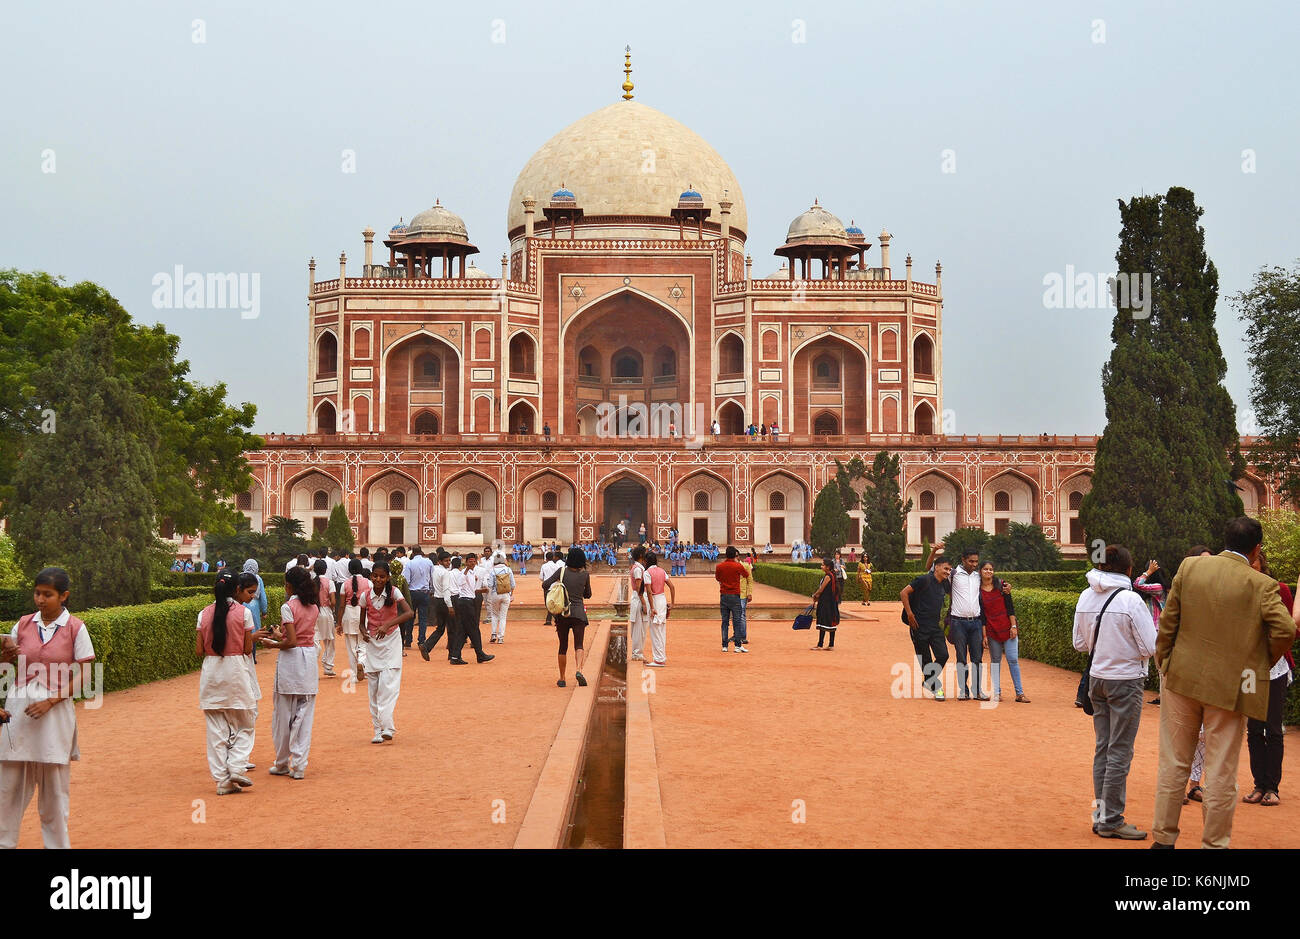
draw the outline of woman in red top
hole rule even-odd
[[[1018,627],[1011,595],[1003,592],[1002,584],[994,575],[993,562],[985,561],[980,567],[981,583],[979,598],[981,612],[985,625],[985,646],[990,653],[994,701],[1000,701],[1000,667],[1004,651],[1016,693],[1015,702],[1030,703],[1023,690],[1018,662]]]

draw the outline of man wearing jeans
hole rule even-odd
[[[1082,592],[1076,607],[1073,630],[1073,645],[1079,651],[1092,653],[1089,693],[1094,710],[1095,750],[1093,764],[1094,805],[1093,832],[1102,837],[1135,840],[1145,840],[1147,833],[1125,821],[1126,785],[1144,701],[1143,691],[1150,657],[1155,651],[1157,634],[1153,618],[1139,595],[1131,589],[1132,556],[1126,547],[1108,544],[1102,568],[1087,572],[1089,587]],[[1103,607],[1105,614],[1098,623]]]
[[[432,562],[424,555],[420,546],[416,545],[411,548],[412,557],[404,569],[411,598],[411,605],[419,625],[419,641],[423,644],[428,623]],[[415,620],[411,620],[401,626],[403,647],[410,647],[412,640],[411,632]]]
[[[950,596],[951,633],[956,661],[956,676],[958,687],[958,700],[988,700],[988,695],[983,692],[981,684],[981,668],[983,649],[983,620],[979,600],[981,585],[979,570],[979,551],[968,549],[961,558],[961,564],[953,569],[947,585]],[[968,660],[973,664],[974,680],[968,690]]]
[[[729,642],[734,642],[734,652],[746,653],[746,628],[745,607],[741,597],[741,584],[748,574],[747,568],[738,561],[738,551],[733,545],[726,548],[726,559],[716,566],[715,579],[719,582],[722,641],[722,651],[727,653]],[[731,624],[731,637],[728,633],[729,619]]]
[[[909,626],[909,634],[919,661],[923,678],[923,686],[931,692],[935,701],[942,702],[945,698],[940,677],[948,659],[944,635],[939,620],[946,590],[946,583],[952,571],[952,564],[947,558],[932,551],[929,571],[917,577],[899,593],[904,609],[904,620]]]

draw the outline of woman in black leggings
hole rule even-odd
[[[587,682],[581,671],[585,661],[584,634],[588,622],[584,601],[592,596],[590,580],[585,552],[580,548],[575,546],[570,548],[561,577],[569,598],[568,613],[556,615],[556,629],[559,641],[558,658],[559,674],[558,687],[566,687],[566,662],[570,629],[573,633],[576,662],[575,676],[579,686],[586,686]]]

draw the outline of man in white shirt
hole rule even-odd
[[[1132,556],[1124,546],[1108,545],[1101,569],[1087,572],[1089,587],[1082,592],[1076,607],[1073,630],[1073,645],[1079,651],[1092,653],[1089,686],[1096,742],[1093,764],[1094,798],[1093,832],[1102,837],[1135,840],[1144,840],[1147,833],[1125,821],[1126,785],[1144,701],[1143,691],[1150,656],[1155,653],[1157,634],[1154,620],[1144,601],[1132,588]]]
[[[437,628],[426,639],[422,638],[418,644],[418,648],[423,658],[428,661],[430,652],[444,635],[448,635],[448,644],[450,648],[451,634],[454,628],[454,599],[451,590],[451,556],[445,550],[440,548],[431,567],[430,586],[432,613]]]
[[[477,559],[475,554],[471,553],[466,555],[463,565],[459,558],[453,559],[450,575],[451,591],[455,607],[455,620],[453,626],[453,634],[449,638],[450,664],[459,665],[468,664],[462,656],[465,640],[469,640],[477,656],[478,663],[482,664],[492,660],[495,656],[484,652],[474,604],[477,586],[477,580],[474,570]]]
[[[419,628],[419,643],[424,644],[429,618],[430,590],[433,564],[424,554],[419,544],[411,547],[411,558],[406,564],[403,572],[407,581],[412,605]],[[404,646],[409,647],[411,641],[410,631],[414,623],[405,624],[403,638]]]
[[[628,661],[644,661],[644,649],[649,618],[645,614],[643,595],[645,567],[642,562],[646,553],[645,546],[639,545],[632,548],[629,582],[629,594]]]
[[[543,599],[544,603],[548,587],[548,582],[557,571],[563,567],[563,562],[557,560],[556,552],[547,552],[545,562],[541,567],[539,575],[542,586]],[[548,609],[544,625],[550,627],[553,622],[553,617]]]
[[[491,548],[486,548],[484,554],[480,556],[474,569],[476,594],[475,603],[478,624],[481,629],[483,614],[483,606],[490,588],[492,577],[493,565],[491,561]]]
[[[951,636],[953,640],[959,700],[977,699],[983,701],[990,700],[981,687],[981,669],[983,650],[983,619],[979,600],[981,585],[978,550],[969,549],[963,554],[960,564],[954,567],[948,580],[948,591],[950,595]],[[974,680],[968,691],[968,661],[973,665]],[[941,549],[941,544],[934,547]]]
[[[371,559],[369,549],[365,547],[361,547],[358,557],[368,578],[373,570],[373,560]]]

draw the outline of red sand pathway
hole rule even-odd
[[[1131,847],[1089,833],[1091,722],[1071,705],[1077,676],[1035,662],[1021,663],[1031,705],[1009,703],[985,710],[978,703],[894,697],[892,668],[915,662],[894,602],[871,606],[869,621],[846,617],[835,653],[808,651],[817,634],[791,631],[786,621],[751,621],[751,655],[721,654],[718,621],[669,622],[668,668],[656,671],[650,705],[668,847]],[[272,654],[262,657],[259,674],[266,696],[254,754],[254,788],[237,796],[217,797],[207,770],[196,674],[109,695],[102,710],[79,712],[82,760],[72,768],[71,840],[75,847],[509,847],[514,841],[572,689],[555,688],[555,632],[540,627],[539,588],[527,609],[518,608],[498,660],[484,666],[448,667],[441,646],[429,664],[413,653],[407,658],[394,743],[373,746],[364,687],[345,695],[341,680],[321,683],[309,770],[303,782],[268,776]],[[1233,843],[1235,847],[1297,847],[1300,791],[1299,743],[1288,751],[1281,807],[1238,806]],[[1145,710],[1128,791],[1130,820],[1149,827],[1155,783],[1158,707]],[[717,586],[707,577],[678,578],[679,602],[715,603]],[[1185,808],[1183,844],[1199,843],[1199,805]],[[798,606],[802,599],[760,585],[757,603]],[[20,847],[40,846],[35,804],[25,816]],[[611,578],[600,577],[593,593],[607,597]],[[1251,787],[1244,751],[1239,784]],[[195,822],[199,799],[207,820]],[[628,682],[643,680],[634,667]]]

